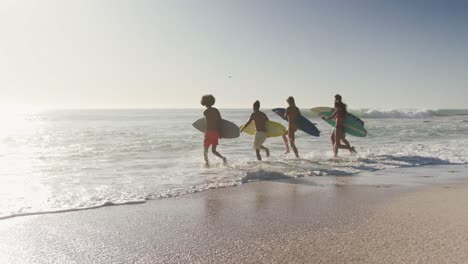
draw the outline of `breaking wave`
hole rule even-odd
[[[447,116],[464,115],[468,115],[468,110],[464,110],[462,109],[458,110],[438,109],[361,109],[351,111],[356,115],[362,118],[425,118],[437,116]]]

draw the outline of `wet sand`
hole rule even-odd
[[[0,221],[0,263],[466,263],[468,259],[468,184],[454,183],[414,187],[390,185],[354,185],[338,184],[327,188],[305,181],[294,182],[255,182],[233,188],[220,189],[174,198],[152,201],[140,205],[118,206],[59,214],[19,217]]]

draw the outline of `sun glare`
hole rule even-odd
[[[30,119],[41,110],[29,106],[17,105],[2,105],[0,108],[0,121],[2,126],[0,130],[0,138],[7,136],[22,134],[25,134],[33,132],[34,126]]]
[[[37,117],[38,110],[27,106],[9,105],[8,106],[2,105],[0,108],[0,121],[2,125],[0,129],[0,177],[0,205],[3,208],[8,208],[9,200],[21,196],[25,201],[34,201],[35,195],[42,195],[43,190],[40,187],[40,178],[35,172],[34,166],[38,162],[35,156],[38,150],[34,144],[35,140],[34,137],[40,126],[41,122],[38,122]],[[11,210],[17,212],[18,208],[30,206],[28,202],[23,205],[18,200],[15,208]]]

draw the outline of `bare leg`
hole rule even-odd
[[[216,145],[212,145],[212,153],[217,156],[223,160],[224,165],[227,165],[227,159],[224,157],[218,152],[217,151],[217,147]]]
[[[345,133],[344,129],[340,128],[341,129],[336,128],[335,131],[335,137],[334,152],[334,156],[337,157],[339,148],[340,149],[347,149],[351,151],[351,153],[353,148],[352,148],[349,143],[346,139],[345,137]],[[340,144],[341,142],[342,141],[346,144],[344,145]]]
[[[332,133],[330,138],[331,138],[332,147],[334,147],[335,143],[335,129],[333,129]]]
[[[335,129],[335,138],[333,147],[334,157],[336,158],[338,154],[339,145],[341,136],[340,134],[342,134],[337,130],[339,129]]]
[[[289,136],[289,140],[294,153],[295,153],[296,158],[299,158],[298,150],[295,144],[295,137],[294,132],[290,132],[288,136]]]
[[[261,161],[262,159],[260,152],[260,149],[255,149],[256,154],[257,158],[257,160]]]
[[[335,144],[333,148],[334,157],[336,158],[338,154],[338,147],[336,143]]]
[[[348,149],[350,152],[350,154],[357,154],[357,153],[354,147],[352,147],[345,137],[344,135],[341,139],[341,141],[346,145],[339,144],[339,148],[342,149]]]
[[[355,152],[354,148],[351,147],[349,143],[344,136],[342,139],[341,137],[341,141],[345,143],[345,145],[343,145],[339,143],[338,145],[338,149],[346,149],[350,150],[351,153]],[[336,132],[335,134],[336,129],[334,129],[331,136],[332,146],[335,151],[335,142]]]
[[[347,146],[345,142],[345,145],[341,144],[338,144],[338,148],[341,149],[346,149],[350,150],[351,148],[349,145],[349,141]],[[343,141],[343,139],[340,140]]]
[[[269,157],[270,156],[270,152],[268,148],[267,148],[262,145],[261,148],[261,149],[265,150],[266,156]]]
[[[345,145],[349,150],[351,148],[350,144],[345,137],[344,135],[341,139],[341,140]]]
[[[296,158],[299,158],[298,150],[294,142],[292,141],[290,141],[290,143],[294,153],[295,153]]]
[[[290,152],[288,141],[286,134],[281,137],[283,138],[286,149],[285,154],[291,153]]]
[[[205,166],[208,167],[209,167],[208,152],[208,147],[206,147],[204,148],[204,152]]]

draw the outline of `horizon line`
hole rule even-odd
[[[25,105],[21,106],[15,105],[17,106],[0,105],[0,111],[4,110],[16,112],[14,110],[23,111],[21,110],[42,111],[67,110],[202,110],[205,108],[203,106],[197,107],[51,107],[29,106]],[[380,110],[444,110],[468,110],[468,108],[427,108],[429,107],[413,108],[400,107],[392,108],[384,108],[362,107],[357,108],[349,108],[352,110],[373,110],[371,109]],[[231,110],[251,110],[253,107],[217,107],[218,109]],[[261,109],[268,109],[279,108],[277,107],[268,107],[261,107]],[[316,107],[301,107],[298,109],[311,109]],[[332,107],[330,106],[319,106],[322,107]]]

